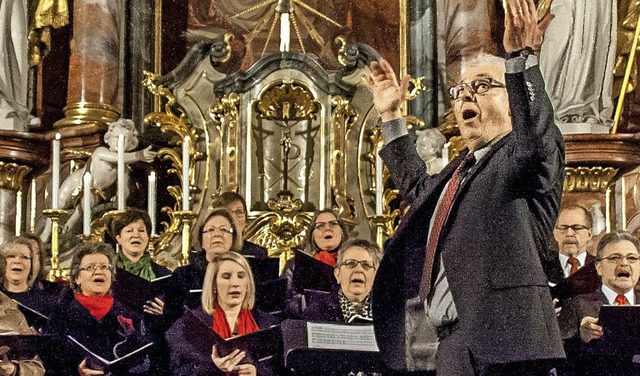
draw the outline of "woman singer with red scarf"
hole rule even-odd
[[[216,347],[206,348],[201,342],[200,328],[208,328],[224,339],[234,336],[246,335],[279,323],[271,316],[253,308],[255,300],[255,286],[251,270],[245,258],[236,252],[225,252],[215,256],[207,267],[203,284],[202,305],[199,309],[191,310],[183,315],[165,334],[171,350],[171,372],[175,376],[223,375],[227,374],[250,375],[274,375],[273,364],[250,359],[249,355],[237,349],[225,356],[219,355]],[[194,326],[194,320],[200,325]]]

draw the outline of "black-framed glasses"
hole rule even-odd
[[[449,93],[451,100],[458,100],[465,87],[469,88],[472,95],[483,94],[487,92],[492,88],[504,88],[505,84],[491,78],[483,78],[479,79],[475,79],[469,83],[463,82],[457,85],[449,87]]]
[[[334,228],[339,226],[340,224],[338,220],[330,220],[332,221],[324,222],[316,222],[314,225],[314,229],[322,229],[328,226]]]
[[[86,271],[94,273],[94,272],[99,270],[102,271],[112,271],[112,265],[108,264],[89,264],[87,265],[78,269],[81,271]]]
[[[624,256],[620,254],[614,254],[609,256],[601,258],[599,261],[606,260],[615,264],[621,263],[622,259],[626,259],[627,260],[629,264],[637,264],[640,259],[640,255],[634,254],[629,254],[625,256]]]
[[[575,232],[577,232],[590,229],[589,227],[583,225],[579,225],[577,224],[575,225],[556,225],[555,228],[560,231],[565,232],[570,229],[574,231]]]
[[[209,226],[211,227],[204,228],[202,232],[204,234],[202,235],[207,234],[215,232],[215,231],[219,231],[224,234],[231,234],[235,233],[233,228],[229,228],[222,226],[218,227],[214,226]]]
[[[350,269],[354,269],[360,264],[364,270],[368,270],[375,269],[375,264],[371,261],[363,260],[347,259],[340,263],[340,266],[345,266]]]

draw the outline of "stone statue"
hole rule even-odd
[[[426,164],[428,172],[431,174],[439,173],[445,165],[442,156],[442,150],[446,140],[445,136],[436,128],[427,128],[423,130],[416,130],[417,139],[416,140],[416,148],[419,156]]]
[[[84,167],[73,172],[63,181],[59,189],[58,207],[62,209],[70,209],[73,205],[73,198],[81,190],[83,174],[88,170],[91,174],[93,179],[93,191],[97,191],[106,196],[105,191],[116,183],[117,173],[118,136],[123,133],[125,149],[124,163],[129,164],[141,161],[148,163],[152,162],[158,152],[151,151],[151,146],[139,151],[133,151],[139,144],[138,133],[132,120],[128,119],[119,119],[109,125],[108,131],[104,134],[104,140],[108,147],[102,146],[95,149]],[[82,208],[78,203],[64,226],[62,232],[68,232],[81,218]],[[50,235],[50,226],[45,226],[45,230],[41,236],[43,240],[47,240]],[[97,197],[92,194],[91,201],[92,208],[98,202]],[[125,184],[125,198],[129,196],[128,184]],[[125,167],[125,180],[128,181],[129,169]],[[115,194],[110,200],[116,200]]]

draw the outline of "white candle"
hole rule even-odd
[[[382,147],[382,142],[378,142],[376,146],[376,151],[375,158],[376,156],[375,171],[376,199],[375,206],[375,215],[383,215],[383,171],[384,165],[379,155],[380,150]]]
[[[448,142],[444,144],[442,150],[442,160],[443,164],[441,165],[446,166],[449,162],[449,151],[450,143]]]
[[[16,208],[15,235],[20,237],[22,225],[22,205],[23,195],[22,190],[17,191],[16,200]]]
[[[51,195],[51,209],[58,209],[59,190],[60,180],[60,141],[61,137],[60,133],[56,133],[54,139],[52,143],[52,164]]]
[[[83,176],[83,197],[82,201],[83,217],[83,233],[85,236],[89,236],[91,232],[90,224],[91,220],[91,198],[92,178],[91,174],[88,170]]]
[[[151,223],[151,234],[153,237],[156,233],[156,175],[155,171],[151,171],[148,177],[148,213],[150,217]]]
[[[190,206],[189,205],[189,171],[190,157],[189,153],[190,145],[190,136],[185,136],[182,147],[182,202],[182,207],[183,211],[188,211]]]
[[[280,52],[288,52],[290,49],[290,17],[289,13],[281,13],[280,34]]]
[[[31,198],[30,211],[30,225],[29,230],[31,233],[35,233],[36,212],[37,200],[36,202],[37,196],[36,190],[37,188],[37,183],[35,178],[31,180],[31,187],[30,191],[31,193],[30,200]]]
[[[125,138],[124,134],[119,134],[118,139],[117,148],[118,146],[117,155],[117,210],[125,210],[125,185],[126,183],[125,178],[124,149],[124,144]]]

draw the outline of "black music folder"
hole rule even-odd
[[[362,371],[379,372],[385,370],[373,333],[373,325],[313,322],[301,320],[286,320],[281,324],[283,340],[285,367],[288,369],[318,372],[333,372],[337,374]]]
[[[640,305],[628,305],[622,306],[606,305],[601,308],[598,319],[598,325],[602,326],[603,330],[603,336],[599,339],[590,341],[591,348],[595,353],[612,355],[635,354],[640,353]]]
[[[153,300],[155,297],[162,296],[169,286],[172,281],[171,274],[153,279],[149,281],[129,272],[119,269],[115,280],[112,286],[113,296],[134,310],[142,311],[145,304],[149,301]]]
[[[275,326],[252,333],[240,336],[224,339],[214,332],[209,325],[194,315],[192,311],[186,310],[183,317],[184,331],[189,334],[190,341],[198,343],[197,347],[203,351],[205,355],[210,356],[212,347],[215,345],[220,356],[225,356],[238,349],[247,353],[256,361],[270,358],[279,353],[281,348],[281,332],[279,326]]]
[[[284,311],[286,291],[287,289],[287,280],[283,278],[269,281],[262,283],[256,284],[255,307],[260,310],[272,314],[278,314]]]
[[[29,325],[30,326],[36,328],[36,329],[43,328],[49,319],[49,317],[38,311],[14,299],[10,299],[17,304],[18,308],[25,317]]]
[[[143,362],[144,358],[148,355],[149,351],[153,346],[155,342],[150,342],[124,355],[108,359],[101,356],[92,351],[72,336],[67,335],[71,343],[75,344],[80,349],[88,355],[87,366],[92,369],[101,370],[108,372],[114,372],[114,374],[120,374],[117,372],[121,372]]]
[[[279,272],[280,258],[263,258],[249,257],[245,256],[251,269],[254,276],[254,280],[256,284],[263,283],[269,281],[274,280],[279,278]]]
[[[30,335],[11,332],[11,333],[0,334],[0,348],[7,345],[8,349],[6,352],[10,360],[18,360],[31,359],[42,353],[42,350],[54,345],[54,340],[52,336],[44,335]]]
[[[301,251],[295,250],[295,267],[293,273],[293,282],[296,289],[300,292],[307,290],[332,291],[337,284],[334,274],[334,267],[331,266],[308,255]]]

